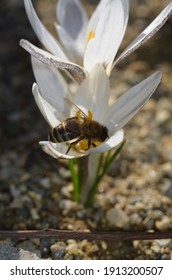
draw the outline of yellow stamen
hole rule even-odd
[[[88,112],[88,117],[91,121],[93,117],[93,116],[91,111],[89,109]]]
[[[80,113],[79,109],[76,113],[76,116],[79,120],[80,118]]]
[[[92,31],[90,31],[88,35],[87,42],[91,41],[89,40],[92,39],[95,37],[95,33]]]

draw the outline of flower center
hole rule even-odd
[[[95,33],[92,31],[90,31],[87,38],[87,42],[88,42],[95,37]]]
[[[84,140],[86,139],[82,140],[79,142],[79,150],[83,150],[84,151],[88,149],[88,140]]]
[[[84,115],[82,111],[80,110],[79,109],[76,113],[76,116],[81,123],[83,122],[83,117]],[[91,119],[92,121],[93,117],[92,113],[89,109],[88,112],[87,116],[90,121]]]

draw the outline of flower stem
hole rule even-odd
[[[125,141],[118,147],[119,148],[112,153],[112,151],[108,151],[106,155],[100,154],[99,158],[96,159],[97,163],[96,165],[90,168],[87,164],[90,164],[89,160],[89,156],[82,157],[74,161],[73,159],[69,160],[69,167],[71,174],[72,179],[74,188],[73,193],[73,199],[78,202],[80,202],[86,206],[84,207],[89,207],[92,203],[98,186],[113,160],[115,159],[120,152],[124,145]],[[90,177],[89,170],[90,171],[94,172],[94,167],[97,166],[95,170],[95,174],[95,178],[91,184],[89,175]],[[95,163],[95,157],[94,159],[94,165]]]
[[[101,167],[100,169],[103,160],[102,153],[99,158],[99,163],[98,167],[97,174],[95,181],[92,186],[88,194],[87,198],[85,202],[85,207],[87,207],[91,206],[92,203],[98,186],[103,177],[107,171],[109,167],[112,162],[118,155],[122,149],[125,143],[125,141],[124,140],[115,152],[111,155],[111,151],[107,153],[104,165],[102,168],[104,169],[101,172]]]
[[[75,201],[79,202],[80,196],[80,187],[78,173],[75,168],[74,164],[74,160],[72,159],[71,158],[68,162],[70,171],[71,173],[71,175],[73,183],[73,188],[74,186],[73,193],[73,197],[74,201]]]
[[[80,177],[81,194],[80,200],[82,201],[80,202],[84,204],[85,202],[86,196],[87,198],[89,188],[88,183],[88,156],[84,157],[83,157],[79,159],[80,163],[79,177]]]

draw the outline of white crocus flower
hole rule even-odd
[[[91,70],[97,63],[101,63],[109,76],[114,66],[116,65],[150,38],[161,28],[170,16],[172,9],[172,2],[168,5],[164,9],[141,34],[138,35],[116,60],[115,58],[126,29],[128,21],[129,1],[127,0],[101,0],[95,11],[89,20],[83,6],[79,0],[59,0],[57,7],[57,15],[58,23],[54,23],[59,36],[60,42],[57,41],[46,28],[39,19],[30,0],[24,0],[26,11],[31,24],[40,41],[49,52],[41,50],[26,40],[21,40],[20,45],[38,59],[50,66],[66,71],[76,82],[80,84]]]
[[[108,76],[101,64],[97,64],[88,75],[74,95],[71,94],[64,81],[59,91],[57,90],[58,78],[53,70],[46,65],[33,58],[32,59],[34,72],[37,83],[33,83],[33,94],[40,110],[46,120],[52,128],[56,127],[63,121],[70,117],[74,117],[68,106],[64,101],[64,98],[67,98],[75,104],[87,114],[89,109],[91,112],[94,120],[107,127],[109,137],[105,141],[95,148],[91,148],[85,151],[77,150],[72,147],[66,155],[69,146],[67,142],[56,143],[49,141],[41,141],[40,144],[45,152],[56,158],[60,157],[70,159],[84,156],[96,153],[102,153],[113,148],[123,140],[124,134],[122,129],[128,122],[139,110],[151,96],[159,84],[160,83],[161,75],[158,71],[129,90],[115,101],[110,107],[109,102],[110,89]]]

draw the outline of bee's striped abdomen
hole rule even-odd
[[[49,140],[52,142],[66,142],[74,139],[79,135],[77,134],[72,132],[69,128],[66,122],[62,122],[64,123],[60,123],[57,127],[54,127],[51,131],[49,135]]]

